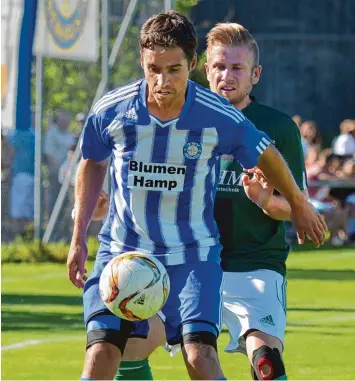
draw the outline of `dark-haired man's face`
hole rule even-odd
[[[148,86],[148,102],[152,102],[164,107],[168,107],[177,103],[183,102],[185,98],[185,92],[187,87],[187,83],[190,71],[194,69],[196,63],[196,59],[189,63],[182,49],[178,47],[172,48],[167,48],[155,45],[153,49],[144,49],[141,53],[141,63]]]

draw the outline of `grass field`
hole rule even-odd
[[[1,379],[6,380],[60,380],[79,379],[84,355],[85,332],[82,325],[81,302],[80,292],[68,283],[66,278],[65,265],[51,264],[7,264],[2,266],[2,362]],[[288,326],[286,336],[285,362],[289,379],[309,380],[332,379],[342,380],[355,378],[355,248],[291,253],[288,263]],[[169,380],[188,379],[180,353],[176,358],[170,358],[163,349],[158,348],[152,357],[151,362],[155,378]],[[219,341],[221,362],[228,379],[250,379],[247,359],[241,354],[224,354],[223,349],[228,340],[228,332],[222,332]]]

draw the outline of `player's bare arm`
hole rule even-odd
[[[291,221],[291,208],[289,203],[283,196],[274,194],[274,185],[264,177],[260,169],[256,168],[248,171],[248,172],[253,174],[253,178],[249,178],[246,174],[243,178],[243,187],[248,198],[260,207],[266,215],[273,219],[281,221]],[[307,189],[301,191],[308,200],[309,197]]]
[[[86,237],[86,233],[100,194],[106,173],[108,163],[108,159],[99,163],[89,159],[87,160],[82,160],[79,165],[76,178],[75,191],[75,215],[72,239],[67,261],[67,270],[70,281],[78,288],[83,288],[84,284],[85,268],[85,264],[87,256]]]
[[[101,190],[95,209],[92,216],[92,221],[100,221],[105,219],[107,215],[109,207],[109,196],[105,191]]]
[[[276,189],[284,196],[290,205],[291,209],[290,219],[294,225],[297,232],[299,243],[303,243],[306,234],[317,247],[324,243],[324,239],[326,228],[324,220],[308,201],[306,196],[304,195],[295,182],[293,177],[284,160],[276,148],[272,146],[268,146],[260,156],[257,165],[267,180],[274,184]]]
[[[105,219],[107,215],[109,208],[109,195],[103,190],[101,190],[96,206],[91,219],[93,221],[101,221]],[[75,218],[75,205],[72,211],[72,219],[74,220]]]
[[[291,207],[287,200],[282,196],[278,195],[273,195],[270,199],[268,204],[263,209],[264,213],[270,217],[276,220],[285,221],[290,221],[291,219]],[[302,190],[302,192],[308,200],[308,191],[306,190]]]

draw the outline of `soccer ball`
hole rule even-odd
[[[114,314],[123,319],[133,321],[148,319],[156,314],[164,305],[168,297],[170,290],[170,282],[168,274],[165,268],[154,256],[146,255],[136,252],[130,252],[114,257],[105,267],[101,275],[99,285],[101,297],[108,309]]]

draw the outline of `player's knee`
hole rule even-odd
[[[107,356],[112,357],[110,356],[116,357],[118,352],[119,355],[123,355],[126,344],[128,339],[127,335],[123,332],[116,330],[112,330],[101,329],[97,330],[92,330],[88,331],[87,336],[87,343],[86,347],[89,354],[94,354],[97,356],[104,352]]]
[[[120,356],[120,352],[118,348],[112,344],[107,342],[97,342],[97,343],[90,345],[87,349],[86,357],[88,362],[93,362],[100,361],[104,359],[109,362],[118,360]]]
[[[190,374],[194,374],[196,378],[203,379],[205,374],[208,373],[208,369],[211,367],[214,368],[213,364],[216,362],[216,353],[213,347],[195,343],[195,345],[190,345],[183,347],[186,353],[185,357],[185,361],[188,368]]]
[[[277,348],[271,348],[265,345],[263,345],[253,352],[253,366],[255,373],[259,380],[272,380],[285,375],[285,369],[283,361],[279,351]]]
[[[204,368],[207,362],[209,364],[217,359],[216,352],[217,354],[217,339],[215,335],[209,332],[195,332],[183,335],[182,344],[186,353],[186,359],[190,367],[196,370]],[[187,345],[192,344],[194,345]]]

